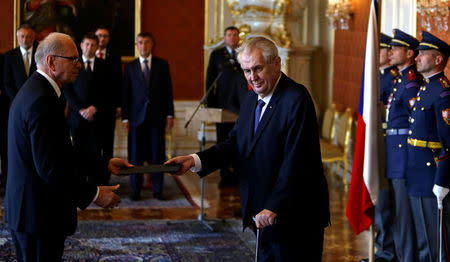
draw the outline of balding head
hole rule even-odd
[[[35,60],[38,67],[44,67],[46,63],[46,57],[51,54],[61,55],[66,50],[70,47],[70,42],[72,42],[73,46],[76,48],[75,44],[70,36],[65,34],[59,33],[51,33],[43,40],[39,44],[35,54]]]
[[[62,33],[50,33],[45,39],[41,41],[36,51],[35,59],[38,69],[44,72],[57,82],[60,86],[65,83],[72,82],[76,79],[80,67],[78,51],[74,42],[70,36]]]

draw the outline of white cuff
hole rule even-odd
[[[95,202],[97,199],[99,195],[99,187],[97,187],[97,191],[95,196],[92,202]]]
[[[194,158],[195,166],[190,168],[190,171],[196,173],[194,172],[198,172],[202,170],[202,166],[201,161],[198,155],[196,154],[190,154],[190,156]]]
[[[127,123],[128,121],[128,119],[124,119],[123,121],[122,119],[122,123]]]
[[[443,203],[442,205],[443,200],[449,192],[450,191],[448,188],[442,187],[438,185],[435,184],[432,191],[434,191],[433,192],[437,198],[438,204],[438,208],[441,209],[442,209],[443,205]]]

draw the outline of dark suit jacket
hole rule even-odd
[[[50,83],[36,71],[23,86],[16,96],[11,106],[8,129],[8,145],[9,172],[6,191],[4,220],[13,231],[42,234],[50,231],[69,235],[75,232],[77,221],[77,207],[85,209],[93,199],[97,190],[95,186],[91,186],[82,181],[76,169],[77,160],[70,143],[68,128],[64,119],[63,107]]]
[[[68,117],[69,125],[73,128],[79,127],[83,123],[89,122],[83,118],[79,113],[80,109],[88,107],[92,105],[97,108],[97,112],[94,116],[94,121],[98,121],[105,112],[105,97],[108,92],[109,84],[107,66],[106,62],[95,57],[94,66],[94,70],[90,78],[84,67],[81,68],[78,76],[74,83],[64,86],[63,93],[69,104],[69,112]]]
[[[4,83],[5,89],[11,101],[12,101],[19,90],[28,78],[26,74],[25,67],[20,49],[20,47],[11,50],[6,53],[5,56]],[[35,61],[34,57],[38,44],[36,41],[33,45],[33,50],[32,57],[29,74],[31,76],[33,72],[37,70]]]
[[[174,115],[173,99],[171,79],[168,62],[158,57],[152,56],[150,72],[150,83],[147,87],[139,60],[138,58],[126,65],[124,75],[122,103],[122,119],[128,119],[131,126],[138,126],[144,122],[147,111],[150,115],[150,124],[156,127],[164,128],[166,124],[166,120],[167,116]]]
[[[2,85],[0,87],[1,94],[0,92],[0,128],[4,128],[6,127],[9,111],[10,100],[6,92],[5,87],[6,86]],[[4,64],[4,56],[2,53],[0,56],[0,71],[3,71],[5,67]],[[3,83],[3,75],[0,75],[0,83]]]
[[[107,80],[109,80],[109,86],[106,88],[104,102],[105,100],[105,111],[115,115],[116,108],[121,106],[122,85],[123,81],[122,75],[122,64],[121,57],[108,49],[107,49],[105,61],[108,67],[108,75]]]
[[[238,120],[227,141],[216,145],[205,151],[198,153],[202,164],[202,170],[198,175],[203,176],[233,161],[237,164],[239,173],[241,200],[244,227],[252,223],[250,218],[264,209],[271,210],[279,215],[279,225],[283,232],[288,233],[302,225],[316,230],[326,227],[330,221],[327,183],[323,171],[321,159],[316,116],[312,100],[305,87],[295,82],[283,74],[263,115],[257,130],[253,135],[254,115],[258,97],[252,90],[242,105]]]
[[[222,72],[222,74],[217,82],[217,86],[208,96],[207,103],[209,107],[213,107],[222,108],[234,111],[239,107],[239,96],[241,90],[237,86],[233,84],[235,78],[237,78],[244,74],[237,60],[233,60],[226,47],[222,47],[213,51],[211,54],[207,70],[206,85],[207,91],[211,86],[216,77]]]

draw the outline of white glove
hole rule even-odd
[[[437,198],[438,206],[439,210],[442,210],[443,206],[443,200],[449,192],[450,190],[449,188],[442,187],[438,185],[435,184],[432,191],[434,191],[433,192]]]

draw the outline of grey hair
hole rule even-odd
[[[241,47],[240,46],[237,50],[238,54],[237,59],[238,57],[238,62],[241,63],[241,55],[244,53],[249,53],[255,48],[261,49],[264,60],[265,63],[269,64],[273,62],[274,62],[275,58],[278,57],[278,50],[274,42],[267,38],[263,37],[252,37],[244,42]]]
[[[37,65],[42,67],[45,66],[46,61],[46,57],[51,54],[59,55],[63,54],[67,47],[67,41],[73,42],[72,38],[66,34],[54,32],[49,34],[46,38],[41,41],[38,46],[35,55],[35,60]]]

